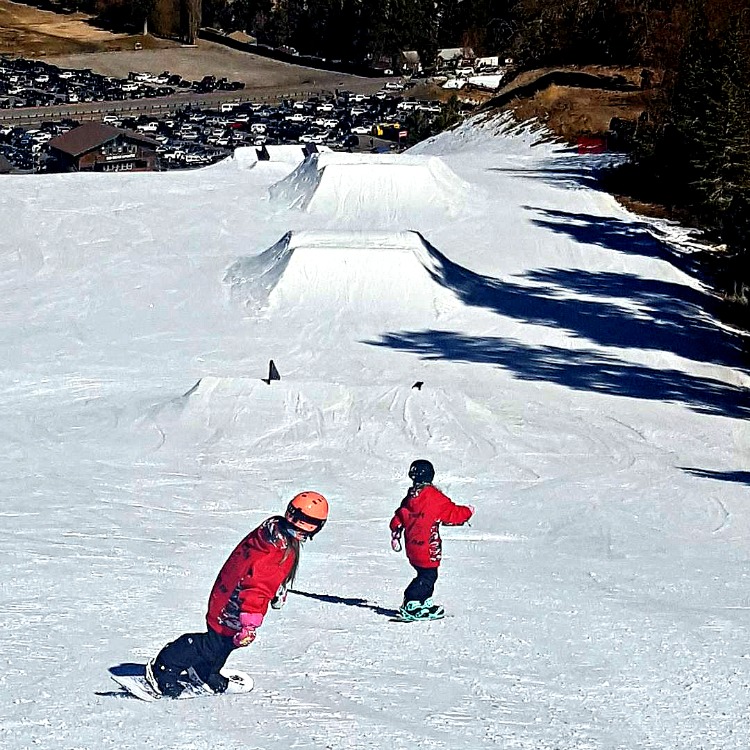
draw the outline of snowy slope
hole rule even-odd
[[[740,336],[715,320],[715,302],[691,272],[689,246],[662,241],[676,228],[646,223],[597,190],[590,161],[496,122],[468,124],[395,158],[325,154],[305,160],[291,148],[260,162],[249,151],[205,170],[170,174],[5,177],[0,195],[1,399],[0,747],[8,750],[386,748],[565,750],[743,750],[747,747],[750,670],[748,380]],[[303,488],[321,491],[331,500],[332,519],[306,549],[287,608],[268,617],[255,644],[231,657],[231,664],[254,674],[252,696],[150,704],[118,697],[106,669],[121,662],[144,660],[182,631],[202,628],[207,593],[224,558],[242,536]],[[443,491],[478,508],[472,526],[447,529],[436,596],[452,617],[425,625],[396,625],[388,619],[411,575],[407,562],[390,550],[387,522],[406,489],[408,464],[419,456],[434,461]],[[269,358],[275,361],[283,380],[265,384]]]

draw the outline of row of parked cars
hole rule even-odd
[[[108,119],[111,125],[137,130],[159,142],[157,149],[163,167],[171,168],[204,164],[223,158],[238,146],[256,146],[294,143],[323,145],[340,150],[359,148],[363,142],[365,148],[376,148],[375,137],[390,139],[395,145],[408,113],[419,109],[427,116],[435,116],[441,112],[441,106],[433,102],[419,102],[381,93],[369,96],[344,91],[329,97],[315,97],[305,100],[287,100],[275,105],[256,103],[225,103],[220,110],[209,110],[187,107],[171,115],[159,118],[143,116],[137,119],[113,120],[112,115]]]
[[[90,69],[66,69],[47,62],[0,56],[0,108],[35,107],[103,101],[119,101],[169,96],[178,93],[208,93],[216,91],[236,91],[244,88],[244,83],[208,75],[197,81],[188,80],[166,71],[160,74],[132,72],[125,78],[106,76],[94,72]]]
[[[335,95],[314,97],[304,100],[286,100],[277,104],[226,102],[217,109],[203,109],[188,105],[166,115],[130,117],[116,114],[103,115],[102,122],[116,127],[136,131],[154,141],[161,169],[169,169],[201,166],[223,159],[239,146],[305,143],[324,145],[337,150],[386,147],[383,141],[390,141],[396,147],[409,116],[416,111],[427,117],[435,117],[442,111],[439,103],[405,98],[385,89],[371,96],[344,91]],[[50,139],[67,131],[77,123],[64,120],[46,122],[35,128],[0,126],[0,151],[18,171],[47,171],[46,144]]]

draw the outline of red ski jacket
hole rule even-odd
[[[392,532],[403,529],[406,555],[413,566],[423,568],[439,568],[442,555],[442,543],[439,532],[439,524],[452,525],[461,525],[471,519],[472,511],[469,507],[457,505],[433,485],[410,488],[406,496],[390,522],[390,528]]]
[[[244,538],[231,554],[220,571],[210,594],[206,620],[208,627],[224,636],[232,636],[241,629],[239,618],[240,613],[258,613],[265,615],[269,604],[282,584],[288,579],[297,561],[297,552],[290,540],[279,528],[280,517],[276,516],[268,519]]]

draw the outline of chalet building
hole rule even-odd
[[[401,72],[410,75],[415,75],[423,71],[420,57],[418,52],[413,50],[405,50],[400,52],[399,60]]]
[[[437,54],[436,65],[438,70],[454,69],[458,67],[467,66],[473,66],[476,56],[471,48],[467,47],[459,48],[447,48],[439,49]]]
[[[57,171],[88,171],[105,172],[128,171],[147,171],[154,170],[157,162],[157,142],[138,133],[120,129],[99,122],[92,122],[83,124],[53,139],[48,142],[49,155]]]

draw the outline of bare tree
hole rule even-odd
[[[181,5],[181,22],[180,35],[183,41],[188,44],[194,44],[197,38],[201,22],[202,3],[201,0],[182,0]]]

